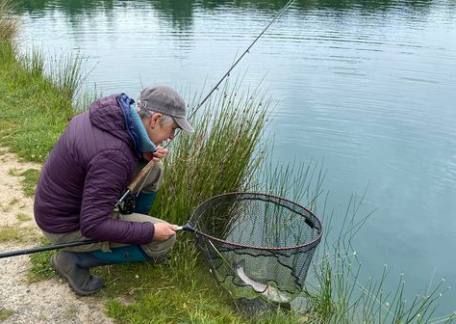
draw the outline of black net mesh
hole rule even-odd
[[[313,213],[298,204],[282,198],[266,194],[254,193],[231,193],[215,197],[201,204],[195,211],[190,222],[195,231],[198,245],[208,261],[212,271],[218,281],[235,298],[250,299],[260,297],[266,301],[281,304],[290,302],[297,293],[301,293],[314,251],[320,241],[322,232],[321,223]]]

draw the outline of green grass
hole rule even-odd
[[[34,76],[40,77],[40,76],[44,75],[45,65],[44,59],[42,53],[36,50],[32,50],[25,52],[22,57],[19,57],[19,61],[22,62],[23,67],[29,75]]]
[[[8,225],[0,227],[0,242],[11,242],[30,243],[34,243],[38,237],[38,236],[35,230],[28,228],[22,228],[18,226],[14,225]]]
[[[19,199],[15,198],[14,198],[10,200],[8,204],[11,206],[12,206],[16,205],[19,201]]]
[[[8,174],[12,176],[19,176],[24,177],[21,182],[23,190],[25,194],[25,196],[30,197],[34,196],[35,191],[38,180],[40,175],[40,171],[35,169],[29,169],[22,172],[21,172],[17,169],[13,168],[9,170],[8,169]]]
[[[24,213],[19,213],[16,215],[16,219],[21,222],[24,222],[29,221],[33,218],[28,215]]]
[[[13,315],[14,315],[15,312],[13,310],[7,309],[2,307],[1,309],[0,307],[0,321],[4,321],[6,320]]]
[[[74,113],[72,106],[73,95],[78,91],[81,59],[70,57],[63,60],[57,66],[50,69],[48,75],[44,74],[44,61],[42,56],[35,51],[19,58],[11,41],[14,31],[6,35],[0,34],[0,92],[4,94],[0,104],[0,144],[8,146],[10,150],[26,160],[32,161],[43,162],[47,153],[52,147],[66,125],[69,119]],[[3,31],[9,23],[15,26],[14,21],[6,13],[10,4],[3,0],[0,3],[0,26]]]
[[[159,265],[143,264],[119,266],[104,269],[100,271],[110,284],[105,290],[104,294],[109,298],[107,305],[107,313],[121,322],[146,323],[152,321],[156,323],[256,323],[260,322],[273,323],[273,318],[288,318],[287,323],[298,323],[299,317],[294,314],[278,312],[275,314],[250,318],[243,317],[236,313],[232,301],[210,276],[207,265],[196,262],[194,247],[182,243],[175,249],[170,265]]]
[[[8,0],[2,0],[0,3],[0,41],[5,41],[3,40],[10,41],[15,36],[18,27],[18,23],[15,19],[11,18],[8,14],[11,8],[13,2]]]
[[[155,266],[147,264],[142,264],[135,266],[116,267],[111,273],[115,272],[115,276],[106,276],[109,282],[114,282],[113,289],[107,289],[106,293],[110,294],[117,289],[117,296],[120,288],[123,295],[126,291],[130,296],[134,296],[134,302],[130,304],[123,303],[112,297],[107,304],[109,315],[123,322],[146,322],[152,319],[156,323],[173,323],[186,321],[197,322],[211,321],[228,322],[240,321],[228,304],[220,303],[223,298],[211,281],[207,280],[208,272],[193,271],[186,274],[180,270],[179,264],[168,266]],[[115,279],[119,279],[118,288]],[[128,278],[128,284],[126,285],[126,278]],[[213,302],[218,300],[219,303]]]
[[[0,242],[15,241],[23,241],[25,237],[24,233],[18,228],[20,227],[12,226],[3,226],[0,230]]]
[[[9,42],[0,42],[0,92],[6,94],[0,102],[0,144],[8,146],[12,152],[29,161],[43,162],[47,153],[52,147],[67,123],[68,118],[72,116],[71,99],[64,95],[54,86],[52,82],[41,75],[31,75],[16,58],[14,54],[14,50]]]
[[[18,176],[19,174],[19,170],[15,168],[12,168],[8,170],[8,175],[13,176]]]
[[[21,181],[23,189],[24,192],[27,197],[31,197],[34,196],[37,183],[39,179],[40,173],[40,171],[35,169],[29,169],[19,174],[25,178]]]
[[[53,67],[50,71],[49,76],[50,79],[61,94],[63,94],[67,98],[75,99],[78,93],[82,82],[84,78],[81,72],[81,68],[83,61],[79,54],[74,55],[70,54],[70,55],[59,58],[58,59],[54,58],[51,63]],[[41,60],[43,58],[38,57],[38,62],[40,58]]]
[[[51,266],[50,261],[51,256],[56,253],[53,251],[46,251],[48,252],[36,253],[30,255],[31,266],[27,274],[27,278],[29,282],[36,282],[56,277],[57,275]]]

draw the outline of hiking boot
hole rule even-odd
[[[87,253],[77,253],[61,251],[51,258],[51,263],[56,272],[62,277],[66,279],[71,287],[77,295],[85,296],[97,293],[104,285],[103,280],[99,277],[91,275],[89,269],[97,263],[94,257]]]

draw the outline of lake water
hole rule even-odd
[[[362,212],[377,210],[361,231],[355,244],[363,266],[363,277],[380,274],[385,263],[390,267],[390,281],[396,283],[401,272],[405,273],[409,297],[445,277],[449,286],[456,286],[456,212],[456,2],[450,1],[410,0],[406,1],[320,0],[299,0],[268,32],[238,66],[232,76],[244,76],[244,84],[255,86],[262,80],[262,88],[277,104],[268,127],[274,134],[275,149],[272,159],[285,162],[298,160],[323,162],[327,173],[324,187],[331,191],[330,206],[342,217],[351,194],[367,192]],[[91,71],[86,82],[105,94],[124,91],[135,98],[142,84],[165,83],[189,93],[200,92],[204,84],[212,86],[283,5],[284,1],[164,1],[35,1],[27,1],[17,10],[22,20],[21,41],[39,48],[47,55],[78,52],[86,58],[85,69]],[[456,309],[456,294],[453,288],[443,298],[438,314],[444,314]]]

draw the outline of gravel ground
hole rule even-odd
[[[26,276],[30,263],[28,255],[0,259],[0,310],[9,310],[12,314],[1,323],[113,323],[103,312],[103,305],[99,298],[89,297],[79,297],[74,294],[66,283],[59,279],[54,279],[33,283],[29,283]],[[37,239],[41,235],[33,219],[33,199],[24,196],[21,185],[21,176],[13,175],[31,168],[39,169],[41,165],[28,163],[20,163],[15,155],[7,152],[4,148],[0,148],[0,231],[8,226],[13,226],[21,231],[25,236],[20,243],[15,241],[0,241],[0,251],[22,248],[28,246],[36,245]],[[21,220],[17,219],[17,214],[22,214]]]

